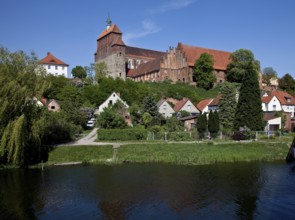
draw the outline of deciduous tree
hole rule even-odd
[[[72,71],[72,76],[82,79],[86,78],[87,76],[87,71],[84,67],[80,66],[77,66],[73,68]]]
[[[195,61],[195,64],[193,69],[194,71],[194,78],[197,84],[197,86],[203,88],[207,90],[211,89],[213,86],[215,81],[215,77],[213,71],[214,71],[213,64],[214,66],[214,61],[212,56],[211,55],[207,53],[202,53],[204,54],[201,54],[200,58]]]

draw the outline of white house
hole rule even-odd
[[[127,108],[129,108],[129,105],[124,101],[120,98],[120,94],[118,93],[113,92],[106,100],[105,102],[104,102],[96,109],[94,114],[99,115],[102,111],[103,113],[104,109],[114,104],[119,101],[123,103],[123,105]]]
[[[65,63],[51,54],[52,53],[48,52],[46,57],[45,57],[39,61],[41,65],[42,66],[44,67],[47,73],[47,74],[51,74],[55,76],[63,76],[68,78],[68,67],[69,65]]]
[[[159,113],[165,117],[171,117],[175,112],[173,108],[171,106],[166,100],[163,99],[161,100],[157,103],[157,105]]]
[[[208,113],[209,111],[209,107],[210,103],[215,99],[210,98],[209,99],[201,100],[196,106],[200,111],[201,114]]]
[[[282,111],[282,107],[280,102],[278,98],[275,96],[266,96],[262,97],[262,110],[265,112],[278,111]]]
[[[190,113],[192,115],[199,115],[200,113],[199,109],[187,98],[185,98],[183,99],[179,101],[178,101],[174,107],[174,111],[177,112],[182,111],[186,111]]]

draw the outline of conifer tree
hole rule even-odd
[[[201,114],[198,119],[197,124],[197,130],[199,134],[199,138],[201,139],[204,138],[205,134],[205,133],[207,130],[207,115],[205,114]]]
[[[218,121],[216,120],[218,120],[215,115],[215,113],[211,110],[210,110],[208,118],[208,131],[210,132],[210,136],[214,138],[217,136],[218,128],[218,124],[217,126]]]
[[[255,63],[249,61],[248,64],[245,68],[245,72],[248,73],[244,75],[240,90],[239,101],[238,99],[237,109],[235,114],[234,125],[235,131],[242,127],[246,126],[253,131],[262,130],[263,128],[263,114],[261,104],[260,90],[259,86],[258,77],[258,73],[256,70]]]
[[[233,131],[234,116],[236,111],[237,102],[236,101],[236,91],[235,87],[232,83],[226,82],[222,84],[221,91],[221,96],[219,104],[219,113],[220,127],[222,131],[229,131],[227,132]]]

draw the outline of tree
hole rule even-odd
[[[40,116],[40,108],[37,107],[36,102],[36,97],[43,87],[45,73],[38,64],[38,59],[33,53],[28,55],[21,51],[17,52],[11,53],[5,48],[0,48],[0,98],[1,102],[0,109],[0,161],[7,163],[23,166],[40,160],[42,148],[41,144],[39,131],[33,128],[36,121]]]
[[[210,136],[213,138],[215,138],[216,137],[219,130],[219,120],[217,111],[213,112],[214,111],[210,110],[208,120],[208,131],[210,132]]]
[[[257,68],[253,62],[249,61],[247,66],[245,64],[245,74],[241,85],[239,98],[235,115],[234,124],[234,130],[238,130],[242,127],[247,127],[253,131],[258,131],[263,129],[263,115],[262,108],[259,85],[257,73]]]
[[[109,129],[115,129],[117,128],[122,129],[128,127],[127,123],[125,121],[122,116],[117,113],[112,107],[107,107],[109,108],[105,108],[103,112],[101,112],[99,116],[97,118],[97,122],[100,128]]]
[[[233,127],[234,121],[234,117],[236,110],[237,103],[236,98],[236,88],[233,83],[226,82],[222,84],[221,91],[221,95],[219,105],[219,115],[221,130],[224,131],[229,131],[227,132],[233,131],[234,125]]]
[[[210,54],[206,53],[202,53],[204,54],[201,54],[200,58],[195,61],[195,64],[193,69],[194,71],[194,78],[197,84],[197,86],[205,89],[208,90],[212,88],[216,79],[215,80],[214,72],[213,74],[214,68],[213,69],[214,62],[213,58]]]
[[[205,133],[207,130],[208,123],[207,122],[207,115],[205,114],[201,114],[198,119],[197,124],[197,130],[199,134],[199,138],[201,139],[205,137]]]
[[[265,67],[262,72],[262,79],[265,84],[269,85],[270,83],[270,79],[274,77],[277,78],[277,72],[271,67]]]
[[[295,92],[295,81],[291,75],[287,73],[288,74],[286,74],[280,79],[279,80],[279,88],[283,90],[286,90],[290,92]]]
[[[257,76],[260,70],[260,62],[254,58],[254,54],[249,50],[245,49],[240,49],[230,54],[232,55],[230,55],[231,62],[228,64],[226,73],[226,77],[229,82],[234,82],[241,83],[245,75],[247,74],[248,68],[249,63],[252,63],[253,68],[256,72]]]
[[[86,69],[81,66],[77,66],[73,68],[72,71],[72,76],[76,77],[81,79],[86,78],[87,74],[87,73]]]
[[[99,63],[95,63],[94,66],[95,75],[94,78],[97,83],[100,83],[103,78],[107,76],[107,66],[105,62],[101,62]]]
[[[158,113],[158,108],[156,104],[155,99],[151,96],[146,96],[143,101],[143,112],[147,112],[153,117],[158,116],[159,112]]]

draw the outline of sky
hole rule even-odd
[[[0,0],[0,47],[5,47],[11,52],[22,50],[27,53],[34,52],[40,60],[50,52],[59,59],[70,65],[70,70],[76,66],[88,66],[94,62],[94,55],[97,45],[96,41],[101,32],[106,28],[106,20],[109,14],[113,24],[117,25],[123,34],[125,45],[160,51],[165,51],[181,42],[188,45],[233,52],[239,49],[248,49],[252,51],[256,59],[260,61],[261,68],[272,67],[280,77],[287,73],[295,77],[295,0],[151,0],[147,1],[131,0],[26,0]]]

